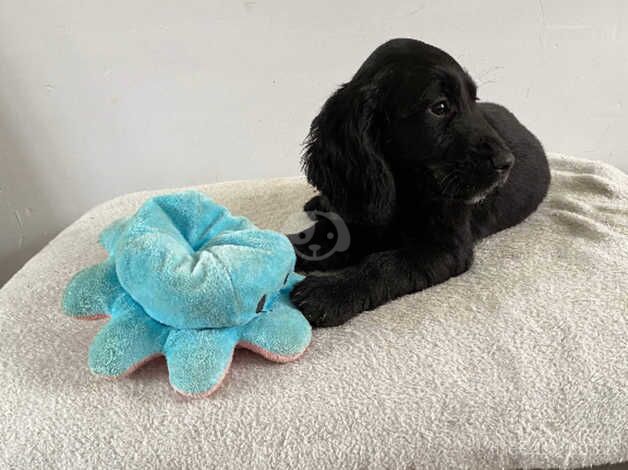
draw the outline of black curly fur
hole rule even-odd
[[[439,49],[413,39],[394,39],[374,51],[349,82],[343,85],[329,98],[312,124],[305,148],[303,166],[307,179],[322,193],[306,204],[306,210],[336,211],[348,225],[351,237],[349,250],[317,262],[299,260],[296,267],[310,271],[330,271],[308,275],[292,292],[292,299],[314,326],[331,326],[341,324],[362,311],[371,309],[400,296],[421,290],[465,272],[472,263],[474,241],[520,222],[533,212],[545,196],[550,180],[548,164],[541,144],[507,109],[495,104],[477,102],[475,83],[455,60]],[[322,232],[315,243],[331,243]]]

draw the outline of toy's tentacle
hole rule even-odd
[[[221,383],[230,365],[233,353],[238,339],[236,330],[231,328],[223,329],[183,330],[173,330],[166,343],[164,349],[168,365],[170,384],[181,393],[187,395],[209,394]]]
[[[78,317],[90,317],[99,314],[110,314],[111,305],[121,296],[126,294],[117,280],[114,262],[110,259],[104,262],[85,269],[76,274],[67,287],[63,299],[63,309],[69,316]]]
[[[99,331],[90,346],[88,361],[89,367],[95,374],[108,377],[117,377],[132,371],[148,359],[162,353],[164,344],[169,333],[170,329],[152,319],[144,314],[127,313],[113,318]]]
[[[303,316],[290,302],[287,292],[283,292],[269,311],[264,313],[254,320],[248,323],[242,330],[240,345],[256,352],[271,360],[279,362],[286,362],[296,359],[304,352],[311,340],[311,328],[308,322]]]
[[[118,316],[127,313],[132,313],[144,314],[143,310],[120,285],[116,274],[114,262],[111,258],[106,261],[83,270],[76,275],[70,282],[64,294],[63,301],[63,308],[67,315],[77,318],[97,318],[105,316]]]
[[[113,255],[115,251],[115,245],[120,236],[127,226],[128,224],[129,218],[122,218],[117,220],[112,223],[102,231],[99,237],[99,241],[101,244],[110,255]]]
[[[297,283],[304,279],[304,276],[295,272],[291,272],[288,277],[284,286],[281,290],[282,293],[286,293],[289,298],[290,291],[294,288],[294,287]]]

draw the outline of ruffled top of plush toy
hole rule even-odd
[[[276,232],[256,228],[245,218],[232,216],[228,210],[198,192],[186,192],[151,199],[131,218],[117,222],[102,233],[101,242],[113,259],[120,284],[145,311],[150,316],[161,323],[181,329],[216,328],[240,325],[248,322],[270,306],[294,269],[295,257],[290,243],[285,236]]]

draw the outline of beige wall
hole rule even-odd
[[[413,36],[441,46],[460,59],[480,84],[480,98],[507,103],[541,138],[549,150],[602,159],[628,170],[627,118],[624,108],[628,103],[628,2],[621,0],[571,0],[399,1],[363,0],[340,1],[258,0],[245,1],[183,0],[178,1],[110,0],[105,2],[74,0],[0,0],[0,284],[57,232],[96,203],[130,191],[233,179],[297,174],[300,145],[310,121],[328,94],[351,74],[375,46],[391,37]]]

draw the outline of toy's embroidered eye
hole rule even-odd
[[[257,305],[256,312],[256,313],[260,313],[263,309],[266,301],[266,295],[263,295],[260,299]]]
[[[285,278],[283,282],[283,284],[286,284],[289,278],[290,274],[291,273],[288,273]]]

